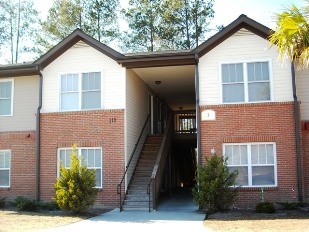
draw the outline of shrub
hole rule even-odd
[[[285,208],[283,209],[289,210],[293,210],[298,209],[298,208],[303,206],[304,204],[301,202],[285,202],[281,203],[277,203],[283,206]]]
[[[261,202],[257,204],[256,207],[256,212],[261,213],[275,213],[276,211],[276,210],[273,203],[271,202]]]
[[[71,156],[71,160],[70,169],[66,169],[62,164],[60,171],[60,176],[54,185],[55,192],[56,191],[54,199],[61,209],[71,211],[74,213],[80,213],[86,210],[94,204],[98,191],[95,187],[96,183],[95,178],[95,170],[88,170],[87,167],[81,165],[81,159],[78,158],[76,145],[73,145],[73,150]]]
[[[1,198],[0,199],[0,208],[4,208],[5,204],[5,197]]]
[[[14,205],[21,211],[36,211],[37,207],[37,206],[34,200],[31,200],[27,198],[22,196],[17,196],[19,197],[15,198],[13,205]]]
[[[215,154],[209,160],[206,156],[206,164],[198,168],[198,174],[196,179],[197,185],[193,189],[193,193],[194,201],[199,204],[200,207],[207,210],[209,214],[219,211],[220,212],[228,210],[230,206],[234,203],[238,195],[239,187],[230,187],[235,185],[235,182],[238,175],[238,170],[230,173],[228,168],[226,164],[226,159]]]
[[[48,202],[40,203],[39,206],[42,210],[43,209],[51,211],[59,210],[60,209],[58,205],[55,201],[51,201],[53,202]]]

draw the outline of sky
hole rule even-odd
[[[214,0],[214,8],[215,14],[214,18],[211,22],[210,28],[211,27],[215,28],[216,25],[227,25],[239,17],[239,15],[244,14],[256,21],[274,30],[276,26],[275,18],[274,17],[275,13],[281,13],[285,9],[292,4],[297,5],[295,6],[300,7],[305,6],[306,0]],[[47,14],[48,10],[52,5],[53,0],[34,0],[35,5],[40,12],[42,17],[45,18]],[[120,0],[121,6],[124,7],[128,5],[128,0]]]
[[[306,5],[307,1],[305,0],[214,0],[214,8],[215,14],[209,26],[209,29],[215,29],[210,31],[205,37],[206,40],[211,36],[217,32],[216,27],[220,25],[226,26],[238,18],[242,14],[244,14],[256,21],[274,30],[276,29],[275,13],[280,13],[292,4],[298,7],[302,7]],[[40,13],[41,18],[44,20],[46,19],[48,11],[52,5],[53,0],[33,0],[36,8]],[[6,59],[10,57],[8,51],[4,56],[0,57],[0,63],[6,63]],[[22,54],[19,62],[33,60],[27,56]],[[126,8],[128,5],[128,0],[120,0],[121,7]],[[127,28],[123,20],[120,23],[120,30],[126,30]]]

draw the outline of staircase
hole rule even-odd
[[[128,189],[124,202],[123,206],[123,210],[149,210],[149,196],[147,193],[147,187],[150,180],[151,176],[156,160],[163,136],[161,135],[148,135],[146,139],[145,143],[141,152],[140,158],[138,162],[130,183]]]

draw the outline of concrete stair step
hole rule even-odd
[[[147,207],[135,207],[123,205],[122,207],[124,208],[121,208],[125,211],[149,211],[149,209],[148,205]],[[151,210],[153,209],[151,205],[151,209],[150,210]]]
[[[150,180],[153,169],[155,164],[162,140],[163,136],[161,135],[148,135],[145,142],[142,150],[134,173],[130,184],[127,191],[126,198],[123,205],[123,210],[149,210],[149,196],[147,193],[148,184]]]
[[[149,195],[127,195],[125,201],[128,202],[143,202],[147,201],[148,203],[149,199]]]
[[[143,189],[145,190],[129,190],[127,196],[130,195],[146,195],[147,193],[147,189]]]

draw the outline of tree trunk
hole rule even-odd
[[[19,0],[18,11],[18,18],[17,29],[16,42],[15,57],[15,63],[19,62],[18,61],[19,44],[20,32],[20,26],[21,10],[21,5],[20,0]]]
[[[300,137],[299,117],[299,106],[297,96],[296,84],[295,71],[295,64],[293,60],[291,64],[292,85],[293,90],[294,110],[295,132],[296,146],[296,150],[297,168],[298,188],[298,200],[301,201],[303,200],[303,194],[302,173],[301,156]]]
[[[185,16],[186,20],[185,18],[186,22],[186,49],[190,49],[191,47],[190,40],[189,25],[189,17],[188,8],[189,8],[187,0],[185,0]]]

